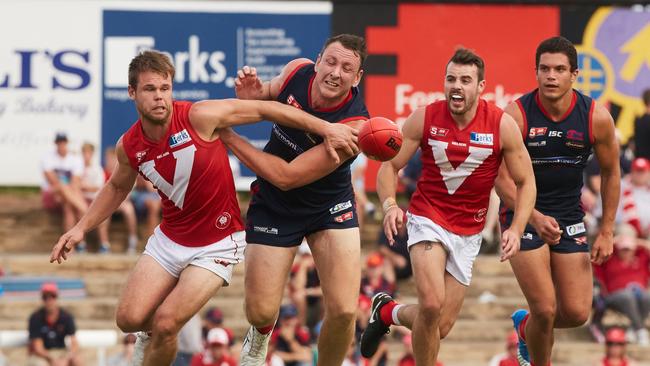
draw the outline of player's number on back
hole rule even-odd
[[[140,165],[139,170],[161,191],[181,210],[183,207],[185,195],[187,190],[195,156],[196,147],[192,144],[182,149],[172,152],[176,162],[174,177],[172,183],[167,182],[159,173],[155,168],[155,160],[146,161]]]

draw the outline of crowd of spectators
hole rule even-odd
[[[43,206],[49,213],[62,216],[63,232],[69,230],[85,212],[93,200],[110,177],[117,163],[114,147],[107,147],[104,151],[104,166],[99,165],[99,158],[94,145],[90,143],[82,143],[79,154],[70,149],[67,133],[59,132],[54,139],[55,147],[44,155],[41,162],[41,169],[43,176],[41,191]],[[139,176],[130,197],[123,202],[117,210],[126,227],[126,252],[132,254],[138,250],[139,237],[149,237],[160,221],[161,209],[161,201],[152,184]],[[110,225],[112,217],[108,219],[99,225],[96,231],[98,245],[96,250],[99,254],[112,252],[110,240]],[[138,220],[144,220],[145,224],[142,235],[138,234]],[[87,251],[85,240],[75,248],[80,252]]]

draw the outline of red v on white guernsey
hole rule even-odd
[[[449,194],[453,195],[460,186],[465,180],[469,176],[492,154],[493,148],[485,148],[469,146],[469,154],[465,160],[458,166],[454,168],[449,160],[446,151],[449,143],[447,142],[429,139],[428,142],[432,149],[433,156],[436,164],[440,169],[440,173],[442,177]]]
[[[176,161],[173,183],[167,182],[155,168],[155,160],[146,161],[139,166],[139,170],[161,191],[180,209],[182,209],[191,174],[194,161],[195,153],[197,149],[193,143],[184,148],[176,151],[172,153]]]

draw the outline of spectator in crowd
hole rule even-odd
[[[640,238],[648,238],[650,235],[650,161],[645,158],[635,158],[632,164],[631,172],[622,183],[622,191],[620,209],[623,222],[632,225]]]
[[[635,121],[634,131],[635,155],[637,157],[641,157],[650,160],[650,89],[645,89],[642,95],[643,102],[646,108],[645,113]]]
[[[417,182],[421,174],[422,168],[421,154],[421,150],[419,148],[410,159],[407,164],[401,172],[399,176],[400,181],[404,186],[406,195],[409,202],[412,195],[415,191]]]
[[[217,307],[210,307],[205,313],[202,329],[202,335],[203,339],[207,339],[207,335],[211,329],[215,328],[219,328],[224,329],[227,333],[229,337],[229,346],[234,346],[234,335],[233,330],[223,325],[223,312]]]
[[[133,353],[135,348],[136,335],[132,333],[127,333],[124,337],[122,341],[122,350],[117,354],[109,358],[107,362],[108,366],[132,366]]]
[[[55,211],[61,209],[63,217],[63,228],[66,232],[71,229],[77,220],[87,210],[87,204],[81,192],[81,177],[83,173],[83,162],[79,157],[71,153],[68,148],[68,139],[66,134],[61,132],[56,134],[55,141],[56,149],[47,153],[42,159],[41,166],[44,178],[41,188],[43,204],[44,208],[51,211]]]
[[[44,283],[41,288],[41,294],[44,306],[32,313],[29,319],[29,355],[28,366],[77,366],[82,365],[77,340],[75,336],[76,328],[73,316],[59,306],[57,302],[58,290],[56,283]]]
[[[202,327],[200,315],[197,313],[182,327],[178,335],[177,342],[177,354],[172,366],[189,366],[194,354],[201,353],[203,346]]]
[[[615,239],[614,255],[601,265],[594,265],[594,275],[600,285],[600,293],[605,308],[613,309],[621,313],[630,319],[633,332],[631,334],[641,346],[650,346],[650,338],[648,330],[644,327],[644,323],[650,311],[650,294],[648,290],[648,282],[650,278],[650,251],[645,247],[639,245],[634,228],[627,225],[622,225],[617,228],[617,235]],[[603,311],[595,313],[592,320],[596,326],[600,326]]]
[[[221,328],[213,328],[208,333],[206,341],[206,349],[202,352],[195,354],[191,361],[191,366],[237,366],[237,362],[229,353],[228,349],[229,341],[229,337],[226,331]]]
[[[128,232],[127,247],[127,253],[135,253],[137,248],[138,241],[137,228],[137,220],[135,208],[133,204],[130,200],[126,199],[120,205],[117,210],[121,213],[127,227]],[[113,173],[117,166],[118,162],[114,147],[109,147],[105,149],[104,154],[105,165],[104,170],[105,180],[107,181]],[[107,233],[110,225],[111,218],[109,217],[105,222],[101,224],[100,229],[103,225]],[[108,239],[108,233],[106,235]]]
[[[94,156],[95,146],[92,144],[87,142],[82,145],[81,150],[83,162],[83,172],[80,181],[81,190],[86,203],[89,204],[93,201],[104,184],[105,178],[103,170],[95,161]],[[97,229],[100,244],[99,253],[107,253],[110,249],[108,234],[108,221],[99,225]]]
[[[385,263],[384,258],[379,252],[371,252],[366,259],[366,268],[361,280],[361,293],[371,298],[376,294],[380,292],[384,292],[394,296],[396,288],[395,287],[395,278],[391,277],[392,269],[389,263]]]
[[[506,352],[495,355],[489,362],[489,366],[519,366],[519,361],[518,363],[517,357],[518,337],[515,331],[511,331],[506,338]]]
[[[309,366],[312,360],[312,354],[309,346],[310,336],[309,331],[299,323],[297,308],[292,304],[286,304],[281,306],[279,314],[278,324],[273,331],[272,337],[272,341],[276,343],[276,353],[284,362],[286,366]]]
[[[625,331],[619,327],[613,327],[608,330],[606,336],[605,356],[594,365],[596,366],[634,366],[637,364],[626,356],[626,347],[627,343]]]
[[[313,257],[307,243],[303,242],[298,249],[298,255],[291,270],[289,286],[289,297],[298,310],[298,316],[300,323],[307,326],[313,334],[313,330],[316,325],[323,318],[323,293]]]
[[[379,239],[378,237],[379,252],[389,264],[394,274],[394,278],[397,280],[406,279],[411,277],[412,273],[411,261],[407,245],[408,235],[405,224],[398,228],[397,235],[394,235],[394,242],[391,246],[383,230],[379,230]],[[404,216],[404,222],[406,222],[406,216]],[[402,210],[406,213],[406,208]]]

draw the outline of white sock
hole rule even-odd
[[[402,304],[399,304],[395,306],[392,311],[392,318],[394,325],[402,326],[400,325],[402,325],[398,317],[398,312],[401,307],[406,306]]]

